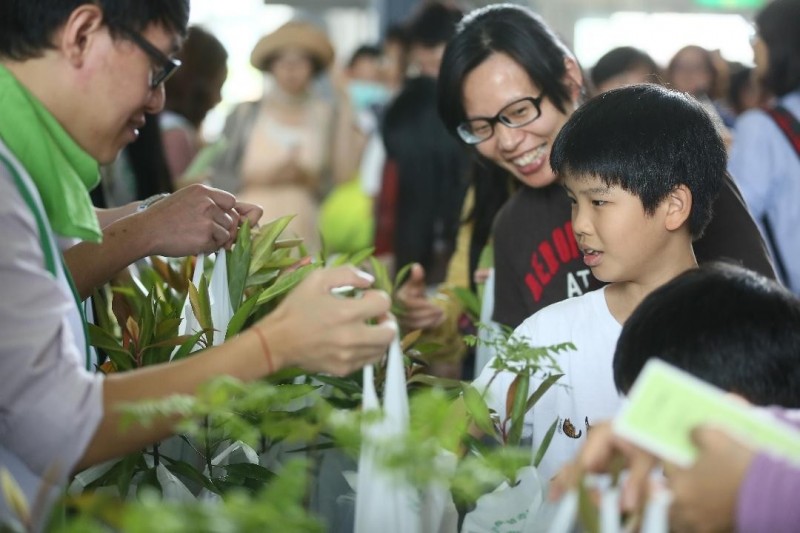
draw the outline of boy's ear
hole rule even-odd
[[[665,226],[667,230],[672,231],[676,230],[686,223],[689,218],[691,213],[693,200],[691,192],[686,185],[681,184],[672,190],[664,201],[666,205]]]
[[[569,89],[571,98],[576,107],[579,104],[583,86],[583,74],[581,69],[576,60],[571,57],[566,57],[564,60],[566,70],[564,82]]]
[[[90,3],[80,5],[73,11],[59,33],[57,33],[54,42],[56,46],[73,66],[80,67],[83,63],[90,47],[97,36],[97,31],[103,28],[103,13],[100,7]]]

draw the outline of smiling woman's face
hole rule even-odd
[[[541,115],[534,121],[519,128],[510,128],[500,123],[495,124],[494,133],[491,137],[475,146],[479,153],[510,172],[525,185],[536,188],[546,187],[556,180],[549,163],[549,156],[553,141],[569,116],[559,110],[546,96],[541,103]],[[493,117],[508,104],[526,97],[538,97],[542,91],[530,78],[523,68],[510,57],[501,53],[495,53],[468,74],[463,84],[463,104],[467,119]],[[574,108],[568,101],[566,105],[570,114]],[[569,67],[567,77],[571,76]]]

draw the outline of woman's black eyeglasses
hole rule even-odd
[[[494,133],[495,125],[499,122],[510,128],[517,128],[527,125],[541,116],[541,105],[544,95],[536,97],[526,97],[508,104],[493,117],[477,118],[465,121],[458,125],[457,131],[461,139],[468,144],[477,144],[489,139]]]

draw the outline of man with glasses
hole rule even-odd
[[[235,338],[186,359],[161,366],[104,376],[94,373],[88,355],[88,342],[81,310],[81,296],[136,259],[155,254],[180,256],[218,249],[233,242],[241,219],[259,220],[261,208],[240,203],[226,192],[201,186],[188,187],[160,201],[95,213],[87,193],[98,182],[98,163],[111,163],[125,145],[135,140],[147,114],[159,113],[164,104],[163,82],[180,64],[168,56],[177,51],[188,21],[188,0],[4,0],[0,5],[0,298],[0,470],[9,470],[30,502],[49,485],[61,485],[73,471],[140,449],[171,434],[173,420],[157,420],[154,424],[121,430],[118,404],[179,393],[192,394],[204,382],[222,373],[251,381],[288,366],[343,375],[380,356],[397,332],[385,320],[370,326],[370,319],[383,317],[389,311],[389,298],[377,291],[365,290],[361,299],[342,300],[331,295],[330,288],[347,285],[368,290],[371,277],[348,268],[315,271],[272,313]],[[0,497],[0,524],[10,515]],[[75,239],[81,243],[61,253]]]

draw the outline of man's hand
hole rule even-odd
[[[142,218],[141,226],[150,238],[149,255],[161,255],[173,257],[180,257],[202,253],[209,253],[233,244],[242,216],[257,222],[261,215],[260,208],[251,204],[238,203],[232,194],[200,184],[194,184],[177,191],[136,216]]]
[[[374,281],[372,277],[351,267],[334,268],[314,271],[280,303],[274,312],[267,316],[258,325],[265,333],[276,368],[288,366],[298,366],[313,372],[325,372],[341,376],[346,375],[382,357],[390,343],[397,334],[396,324],[388,315],[391,303],[386,292],[369,289]],[[331,289],[348,286],[364,290],[359,298],[342,298],[332,295]],[[377,324],[369,324],[373,319],[377,320]]]

